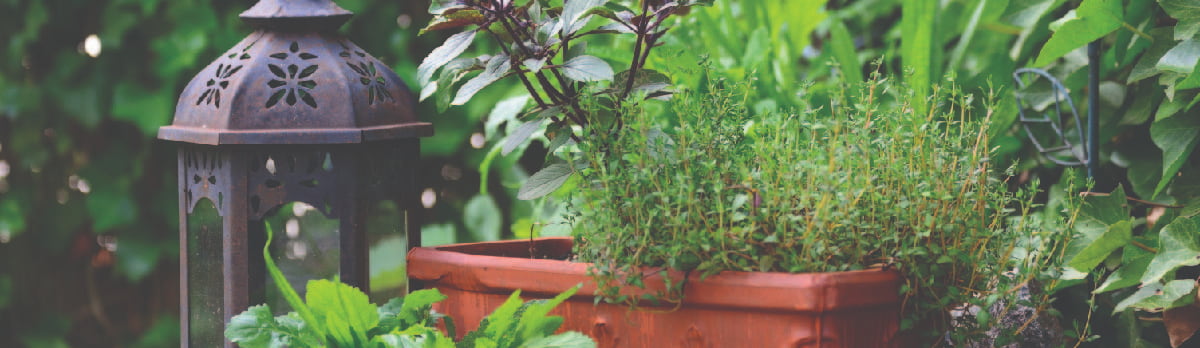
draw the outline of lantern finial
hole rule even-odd
[[[324,29],[335,29],[347,21],[353,13],[338,6],[331,0],[260,0],[254,6],[239,15],[248,24],[258,27],[271,27],[280,28],[314,26]]]

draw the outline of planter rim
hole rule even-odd
[[[571,237],[547,237],[534,239],[457,244],[434,247],[413,248],[408,255],[408,274],[412,279],[427,282],[432,287],[446,286],[463,290],[506,294],[518,289],[526,293],[551,296],[582,283],[583,287],[573,297],[577,299],[593,299],[597,292],[596,284],[588,273],[589,263],[498,255],[528,255],[530,247],[542,250],[569,251],[573,243]],[[750,272],[724,271],[701,280],[691,276],[684,290],[684,305],[704,307],[748,308],[776,311],[803,312],[828,312],[882,306],[898,306],[900,275],[896,270],[871,269],[856,271],[812,273]],[[621,293],[636,296],[660,291],[666,287],[658,269],[645,269],[645,289],[625,288]],[[684,272],[668,271],[671,279],[682,279]]]

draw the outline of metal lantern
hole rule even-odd
[[[218,58],[189,83],[178,101],[173,124],[160,128],[158,138],[179,143],[178,157],[180,228],[180,269],[182,345],[192,347],[235,346],[223,339],[223,329],[231,317],[266,299],[267,281],[262,252],[265,240],[264,219],[289,202],[303,202],[336,222],[331,243],[337,251],[336,272],[342,281],[368,291],[369,278],[367,221],[377,203],[384,202],[410,213],[420,211],[419,194],[415,171],[419,158],[419,137],[432,136],[432,125],[419,122],[413,111],[414,102],[406,85],[386,66],[336,32],[352,14],[328,0],[262,0],[239,16],[257,30]],[[405,235],[409,248],[421,245],[419,223],[413,213],[401,214],[406,217],[391,233]],[[201,205],[209,215],[197,214]]]

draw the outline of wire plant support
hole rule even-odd
[[[1088,177],[1095,178],[1098,162],[1093,160],[1098,152],[1099,124],[1096,113],[1099,97],[1099,41],[1094,41],[1088,44],[1088,90],[1087,133],[1084,133],[1083,124],[1068,91],[1059,80],[1045,70],[1037,68],[1022,68],[1014,71],[1013,76],[1017,88],[1014,94],[1018,107],[1019,119],[1028,137],[1036,148],[1046,159],[1057,164],[1067,166],[1076,166],[1085,165],[1088,170]],[[1031,117],[1025,113],[1029,105],[1019,91],[1027,88],[1024,78],[1031,75],[1047,79],[1051,85],[1054,101],[1055,117],[1051,118],[1049,112],[1040,117]],[[1080,135],[1080,141],[1086,146],[1080,150],[1064,132],[1064,115],[1062,106],[1064,98],[1069,109],[1076,133]],[[1056,144],[1047,145],[1038,140],[1031,127],[1040,124],[1048,124],[1058,140]],[[1075,160],[1065,159],[1054,154],[1069,152]]]

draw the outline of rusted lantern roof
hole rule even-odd
[[[185,88],[177,104],[173,125],[160,128],[159,139],[211,145],[234,144],[344,144],[432,135],[432,125],[419,122],[413,110],[414,103],[410,90],[391,69],[335,31],[352,15],[329,0],[262,0],[239,16],[257,30],[201,71]]]

